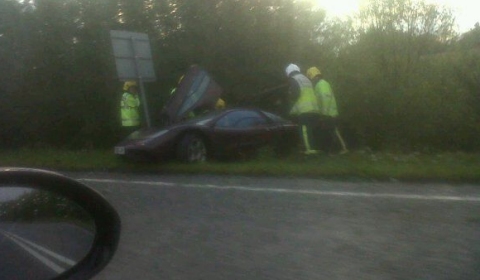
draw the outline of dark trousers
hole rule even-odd
[[[335,148],[334,146],[336,122],[335,118],[327,116],[321,116],[318,120],[316,127],[315,138],[316,146],[321,150],[328,153],[334,152]]]

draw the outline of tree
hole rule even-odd
[[[406,95],[422,77],[418,76],[417,69],[421,66],[423,57],[444,51],[455,37],[454,28],[454,19],[450,9],[421,1],[399,0],[382,0],[380,1],[370,1],[361,11],[355,24],[358,26],[356,40],[344,50],[339,60],[349,80],[341,83],[341,91],[345,93],[351,107],[346,110],[347,117],[353,121],[358,133],[363,138],[366,145],[376,148],[382,148],[389,145],[403,145],[399,143],[405,138],[406,127],[409,125],[406,118],[411,112],[411,99]]]

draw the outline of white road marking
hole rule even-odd
[[[74,266],[77,262],[74,261],[68,258],[56,253],[49,250],[39,245],[20,237],[19,236],[12,233],[7,233],[7,234],[16,239],[27,244],[36,249],[42,252],[47,255],[48,255],[62,263],[66,264],[70,266]]]
[[[238,186],[224,186],[209,184],[189,184],[165,182],[137,181],[102,179],[82,178],[78,181],[99,183],[120,184],[129,184],[144,185],[162,187],[171,187],[175,186],[179,187],[192,188],[215,189],[220,190],[232,190],[258,192],[288,193],[293,194],[305,194],[321,196],[353,197],[374,198],[406,199],[411,200],[424,200],[447,201],[474,202],[480,202],[480,197],[472,196],[455,196],[407,194],[385,193],[348,192],[338,191],[323,191],[304,189],[269,188]]]
[[[7,233],[3,233],[4,235],[15,243],[33,256],[43,263],[43,264],[59,274],[63,273],[66,270],[45,257],[24,243],[18,240],[11,236]]]

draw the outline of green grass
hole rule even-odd
[[[402,154],[359,152],[352,152],[345,155],[318,155],[311,157],[295,155],[282,159],[277,159],[268,151],[262,151],[257,159],[232,162],[219,162],[215,161],[201,164],[183,164],[176,162],[140,163],[129,163],[113,155],[112,150],[91,150],[79,151],[44,149],[23,149],[19,150],[0,151],[1,166],[30,167],[64,171],[108,171],[131,172],[144,172],[162,174],[180,173],[185,174],[210,174],[264,176],[303,177],[337,179],[348,179],[419,181],[423,180],[430,181],[480,182],[480,154],[453,153],[433,154]]]

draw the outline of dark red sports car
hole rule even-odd
[[[299,139],[296,125],[276,115],[258,109],[231,109],[204,114],[205,111],[214,110],[216,101],[220,98],[222,91],[221,87],[212,80],[206,71],[194,65],[187,72],[176,90],[161,112],[166,127],[159,129],[145,129],[136,131],[115,147],[115,154],[131,158],[155,158],[166,159],[175,157],[185,162],[204,161],[208,158],[232,157],[239,155],[250,155],[263,146],[272,146],[278,154],[284,154],[296,146]],[[192,118],[192,114],[199,116]]]
[[[128,158],[137,159],[151,158],[164,159],[176,158],[186,162],[199,162],[212,158],[220,158],[254,154],[260,147],[271,146],[277,154],[281,155],[286,153],[296,146],[298,142],[298,129],[296,125],[278,116],[264,111],[253,109],[229,109],[208,114],[197,118],[160,129],[140,130],[132,134],[126,139],[115,147],[115,153]]]

